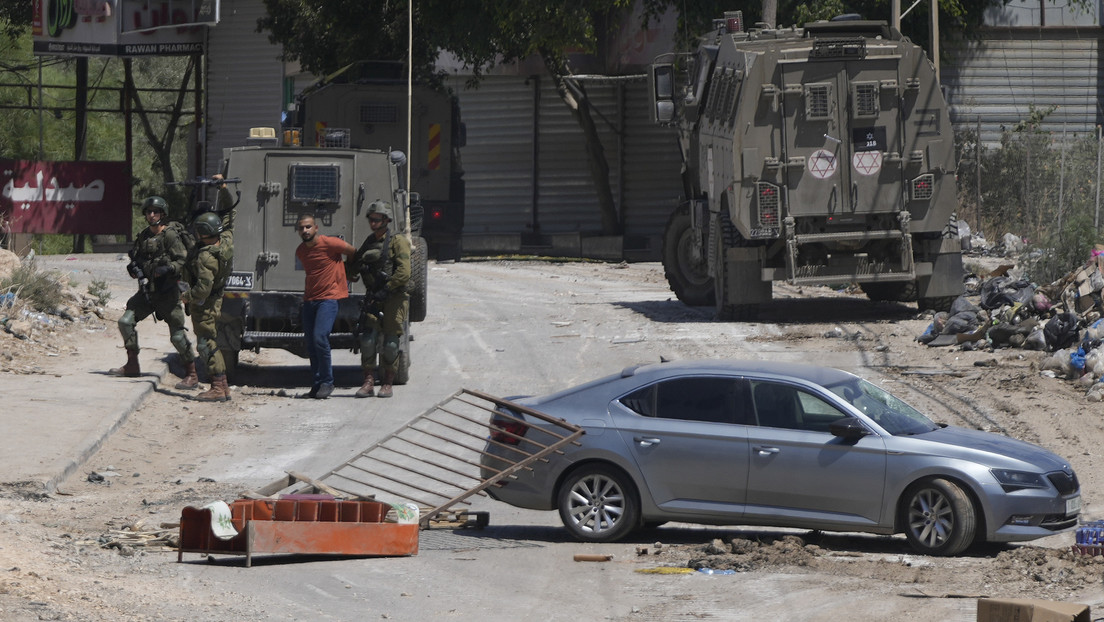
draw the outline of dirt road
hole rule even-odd
[[[727,357],[814,361],[876,378],[938,421],[1002,433],[1042,445],[1071,460],[1081,480],[1086,519],[1103,518],[1104,479],[1098,465],[1104,440],[1099,404],[1089,404],[1074,383],[1040,375],[1043,353],[1015,350],[989,352],[925,347],[914,341],[928,323],[911,305],[873,304],[860,295],[819,288],[807,291],[776,284],[776,298],[753,324],[712,322],[710,310],[685,307],[671,296],[658,264],[468,262],[430,265],[429,319],[414,329],[412,380],[390,400],[352,400],[359,373],[350,352],[338,356],[338,393],[326,402],[293,399],[306,379],[306,362],[278,351],[244,355],[229,405],[188,402],[167,383],[115,433],[82,472],[45,498],[26,490],[0,489],[0,620],[88,620],[392,619],[573,620],[581,617],[616,620],[897,619],[920,612],[939,620],[973,620],[977,596],[1023,596],[1103,605],[1102,560],[1067,553],[1074,536],[1066,534],[1023,545],[986,548],[955,559],[916,557],[902,539],[795,531],[666,525],[617,544],[584,545],[568,541],[554,513],[527,512],[482,499],[475,508],[490,512],[491,526],[481,531],[424,530],[419,556],[404,559],[276,560],[245,569],[238,558],[211,564],[139,542],[135,531],[152,531],[178,520],[181,507],[234,498],[291,470],[320,474],[462,386],[499,395],[543,393],[615,371],[627,365],[667,358]],[[110,278],[117,292],[108,312],[119,313],[131,286],[112,261],[82,258],[95,278]],[[640,571],[709,558],[709,565],[738,569],[737,575],[655,574]],[[36,348],[3,345],[25,369],[49,371],[51,362]],[[573,563],[574,553],[613,554],[610,563]],[[110,321],[98,342],[101,347],[117,347]],[[90,471],[108,474],[102,483],[87,480]],[[742,542],[735,554],[726,542],[734,538]]]

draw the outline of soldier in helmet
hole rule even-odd
[[[109,371],[114,375],[133,377],[141,376],[136,324],[152,314],[157,319],[163,319],[169,326],[171,342],[190,372],[177,387],[182,388],[191,380],[194,387],[196,383],[192,345],[187,336],[184,313],[180,304],[180,292],[177,284],[187,255],[186,245],[173,227],[169,227],[166,201],[158,196],[150,196],[142,203],[142,211],[148,225],[138,236],[130,253],[131,261],[127,268],[130,275],[139,281],[139,291],[127,301],[126,310],[117,323],[128,355],[127,364]]]
[[[411,274],[411,245],[405,235],[394,235],[389,226],[393,219],[392,207],[385,201],[377,200],[369,205],[368,218],[371,232],[350,261],[353,280],[362,279],[366,289],[365,300],[360,321],[361,366],[364,372],[364,383],[354,395],[359,398],[370,397],[375,394],[374,382],[377,371],[381,372],[381,385],[377,396],[385,398],[392,396],[392,388],[399,365],[401,339],[409,305],[407,287]]]
[[[192,225],[198,242],[185,263],[183,277],[186,287],[182,296],[191,317],[199,351],[204,360],[211,385],[210,389],[196,396],[196,400],[216,402],[230,401],[231,397],[226,376],[226,365],[216,340],[216,322],[221,313],[223,293],[226,281],[232,269],[233,251],[233,222],[236,209],[222,211],[220,216],[213,212],[202,213],[195,217]]]

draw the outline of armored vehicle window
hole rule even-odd
[[[340,168],[335,165],[318,165],[294,164],[289,167],[289,201],[307,204],[326,203],[340,203]]]
[[[805,84],[804,94],[805,96],[805,108],[806,118],[812,120],[824,120],[829,119],[832,111],[832,100],[833,92],[832,85],[828,83]]]
[[[736,70],[733,77],[731,92],[731,102],[728,109],[728,123],[732,125],[735,121],[736,114],[738,107],[738,100],[736,96],[742,84],[743,76],[743,70]]]
[[[731,117],[732,108],[734,101],[734,97],[737,86],[737,82],[732,68],[725,69],[725,87],[724,100],[718,111],[718,116],[722,121],[727,122]]]
[[[706,116],[711,120],[715,119],[718,103],[723,97],[724,84],[723,83],[723,69],[718,67],[714,72],[712,83],[708,97]]]
[[[852,92],[853,115],[859,117],[866,116],[866,117],[879,115],[879,87],[877,82],[858,82],[852,84],[853,94]]]
[[[359,110],[359,119],[361,123],[382,123],[393,124],[397,122],[398,118],[398,114],[396,105],[391,103],[367,102],[361,104]]]

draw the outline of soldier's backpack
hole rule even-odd
[[[193,232],[181,222],[174,220],[168,223],[166,230],[172,231],[181,241],[184,245],[189,256],[190,256],[197,245],[197,241]]]

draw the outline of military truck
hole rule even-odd
[[[342,147],[303,147],[288,133],[288,141],[281,141],[273,128],[252,129],[249,144],[224,150],[224,173],[227,178],[239,178],[240,197],[234,226],[234,267],[227,282],[219,326],[219,345],[231,370],[241,350],[278,347],[306,357],[300,313],[305,278],[294,252],[301,241],[294,227],[301,213],[315,214],[321,234],[340,237],[357,248],[371,232],[367,218],[368,206],[377,199],[391,202],[395,212],[394,233],[410,236],[412,252],[409,321],[418,322],[426,317],[426,242],[420,235],[420,215],[408,205],[409,192],[402,185],[405,156],[402,152]],[[334,349],[358,349],[357,324],[364,295],[362,285],[350,283],[351,297],[341,300],[331,340]],[[396,383],[407,382],[411,360],[409,323],[405,328]]]
[[[302,140],[305,145],[347,144],[353,148],[406,149],[408,126],[408,85],[402,75],[402,63],[374,62],[356,63],[322,79],[303,90],[297,99],[296,119],[303,132]],[[415,83],[411,92],[410,121],[410,187],[422,204],[424,217],[422,235],[428,243],[430,256],[440,260],[460,259],[461,254],[461,238],[464,221],[465,193],[460,148],[464,146],[466,135],[457,98],[448,93]]]
[[[668,282],[680,300],[689,305],[715,305],[719,319],[754,319],[759,305],[771,300],[773,281],[828,285],[857,283],[871,300],[918,301],[921,308],[946,309],[963,290],[963,271],[957,230],[954,143],[947,107],[932,65],[922,49],[883,22],[845,18],[788,29],[744,29],[741,12],[729,12],[702,38],[693,54],[658,56],[649,77],[654,122],[675,126],[684,163],[682,202],[669,217],[663,240],[663,262]]]

